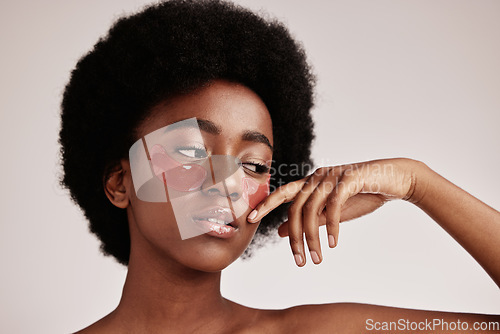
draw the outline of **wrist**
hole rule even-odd
[[[408,159],[408,165],[410,176],[410,186],[408,191],[405,197],[402,199],[416,205],[421,202],[424,198],[428,188],[429,182],[429,176],[431,169],[424,163],[418,160]]]

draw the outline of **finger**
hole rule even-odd
[[[335,211],[337,207],[335,192],[332,192],[328,197],[326,205],[325,215],[326,217],[326,227],[328,238],[329,247],[334,248],[338,244],[339,232],[339,227],[340,221],[335,220]]]
[[[254,223],[259,221],[271,211],[280,205],[291,201],[295,198],[296,194],[301,190],[303,186],[306,182],[308,178],[306,178],[291,182],[278,188],[264,200],[260,203],[257,206],[247,217],[247,222]]]
[[[289,202],[293,200],[297,193],[299,193],[308,180],[313,174],[312,174],[304,178],[290,183],[289,183],[278,188],[258,205],[247,217],[247,222],[254,223],[259,221],[266,215],[281,204]],[[337,166],[325,168],[318,168],[315,173],[327,172],[331,175],[340,175],[344,169],[348,168],[351,165],[340,165],[342,166]]]
[[[289,235],[288,232],[288,221],[284,221],[278,228],[278,235],[281,237],[286,237]],[[326,224],[326,219],[325,212],[323,212],[320,217],[319,222],[319,226],[327,225]]]
[[[313,222],[316,224],[305,224],[306,228],[306,239],[309,249],[314,248],[313,251],[321,252],[319,240],[319,221],[321,216],[323,216],[323,211],[326,205],[327,199],[335,188],[339,180],[338,175],[327,175],[317,187],[309,198],[304,207],[304,220],[307,222]],[[332,234],[328,233],[329,246],[332,247],[332,238],[334,238]]]
[[[317,186],[322,180],[327,170],[326,168],[319,168],[309,178],[300,191],[295,197],[288,211],[288,228],[290,245],[297,265],[302,267],[305,263],[305,257],[303,233],[304,229],[303,216],[303,207],[312,193],[313,193]],[[311,239],[311,243],[319,242],[319,238],[315,241],[314,227],[317,235],[318,225],[317,221],[310,221],[305,225],[313,225],[310,227],[308,226],[306,237]],[[321,263],[320,252],[318,254],[318,247],[314,246],[310,253],[312,259],[315,264]]]
[[[280,237],[284,237],[288,236],[288,221],[284,221],[278,228],[278,234]]]
[[[314,263],[319,264],[322,260],[322,255],[319,234],[319,224],[320,216],[322,215],[326,200],[329,195],[337,184],[337,177],[326,174],[321,182],[316,187],[309,197],[304,205],[302,212],[303,215],[304,229],[307,244]]]
[[[339,229],[339,225],[343,206],[349,198],[359,193],[363,187],[362,181],[357,173],[349,173],[348,175],[344,174],[335,188],[329,196],[326,205],[326,226],[328,234],[329,242],[334,248],[338,243]]]

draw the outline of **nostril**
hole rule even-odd
[[[221,192],[218,189],[214,188],[209,188],[208,190],[207,188],[207,192],[209,195],[213,195],[218,194]]]
[[[242,195],[238,192],[232,192],[231,194],[227,194],[227,192],[226,191],[222,191],[216,187],[212,187],[205,190],[205,193],[210,196],[214,196],[218,195],[221,196],[228,197],[233,201],[237,201],[241,196]]]

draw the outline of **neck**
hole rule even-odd
[[[222,297],[220,290],[220,284],[221,272],[204,272],[185,267],[178,263],[171,261],[167,263],[157,261],[162,257],[141,255],[133,252],[130,257],[127,276],[119,306],[114,312],[128,329],[147,326],[150,331],[156,328],[163,330],[174,327],[184,331],[201,327],[213,326],[215,327],[228,321],[234,308],[234,303]]]

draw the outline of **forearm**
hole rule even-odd
[[[447,180],[422,163],[415,162],[414,176],[415,182],[412,194],[408,200],[418,206],[432,218],[470,253],[500,287],[500,213]]]

